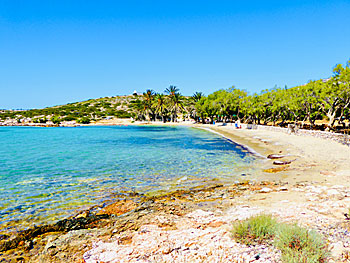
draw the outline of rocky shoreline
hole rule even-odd
[[[215,185],[210,187],[179,191],[156,197],[149,197],[134,195],[104,207],[96,207],[55,224],[35,228],[22,233],[15,237],[2,238],[0,245],[0,262],[164,262],[254,262],[258,254],[260,262],[280,262],[280,252],[272,246],[261,245],[249,247],[235,242],[232,237],[232,223],[260,213],[272,214],[281,221],[294,222],[310,229],[314,229],[322,234],[328,245],[330,252],[329,262],[346,262],[350,257],[350,221],[344,215],[350,205],[350,189],[342,186],[322,187],[304,183],[292,185],[268,182],[243,182],[229,186]],[[304,202],[293,202],[288,200],[288,196],[297,194]],[[273,202],[272,195],[283,197],[279,202]],[[269,207],[260,203],[270,203]]]
[[[15,237],[3,237],[0,245],[1,257],[19,260],[22,258],[29,262],[64,262],[69,256],[69,260],[77,260],[80,258],[70,258],[71,253],[66,253],[75,247],[71,244],[73,239],[75,243],[82,243],[75,249],[80,252],[80,246],[86,243],[91,238],[87,238],[92,234],[100,236],[113,236],[122,233],[122,235],[131,231],[137,231],[145,224],[152,224],[157,223],[158,227],[170,229],[175,227],[174,217],[181,217],[198,209],[224,207],[228,205],[226,199],[232,200],[246,191],[260,191],[267,185],[277,190],[278,184],[274,184],[266,182],[255,184],[247,182],[230,186],[215,185],[211,187],[177,191],[172,193],[155,197],[148,197],[135,194],[105,207],[94,207],[89,210],[80,212],[78,215],[51,225],[46,225],[21,232]],[[52,245],[53,241],[58,242],[62,239],[68,239],[66,243],[70,247],[68,251],[59,245]],[[87,228],[95,228],[92,230],[87,230]],[[80,238],[76,238],[77,233]]]

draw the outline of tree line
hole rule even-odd
[[[176,122],[179,115],[180,115],[184,118],[188,117],[189,118],[193,117],[191,114],[194,110],[196,100],[196,96],[188,97],[181,95],[178,88],[172,85],[165,89],[164,93],[157,93],[153,90],[149,89],[144,92],[142,96],[135,96],[135,99],[131,101],[131,105],[130,107],[134,112],[137,120],[146,120],[153,121],[160,120],[164,122],[170,121],[172,122]],[[198,94],[203,94],[201,93],[195,93]]]
[[[334,130],[340,126],[345,126],[346,120],[350,121],[350,59],[345,65],[339,64],[334,67],[331,78],[311,81],[303,85],[290,88],[275,87],[268,90],[264,90],[259,93],[249,94],[245,91],[234,87],[218,90],[206,96],[201,92],[197,92],[190,96],[183,96],[175,85],[165,89],[164,93],[157,93],[151,89],[147,90],[141,95],[113,97],[103,98],[48,108],[23,111],[0,111],[0,119],[12,118],[29,117],[39,122],[45,122],[49,117],[57,122],[64,121],[77,120],[86,124],[92,120],[97,120],[112,116],[120,118],[128,118],[132,117],[137,120],[160,121],[165,122],[169,121],[174,122],[180,117],[184,119],[191,119],[203,123],[211,123],[215,121],[228,122],[239,121],[248,123],[277,125],[284,126],[291,122],[306,125],[312,129],[321,128],[315,124],[317,120],[326,120],[327,124],[323,128]]]
[[[302,126],[306,124],[312,129],[316,129],[316,120],[327,120],[327,124],[322,128],[336,129],[336,124],[345,126],[345,120],[350,120],[350,60],[345,65],[339,64],[334,67],[333,74],[330,78],[310,81],[306,84],[290,88],[284,87],[285,88],[276,87],[253,94],[249,95],[246,91],[233,87],[216,91],[206,96],[200,92],[196,92],[192,97],[185,97],[180,94],[179,89],[175,86],[171,86],[163,92],[166,94],[156,93],[152,90],[148,90],[141,96],[131,102],[132,107],[135,111],[137,119],[153,121],[157,120],[168,121],[175,121],[180,113],[185,118],[191,118],[201,123],[226,122],[239,121],[249,123],[278,125],[283,126],[291,122],[298,123]]]
[[[208,96],[203,96],[195,105],[196,115],[197,121],[199,117],[203,122],[207,117],[212,122],[216,120],[225,122],[234,120],[238,120],[249,123],[264,124],[283,125],[289,122],[299,123],[303,126],[307,121],[310,128],[316,128],[315,120],[327,120],[326,128],[333,130],[336,129],[336,125],[345,126],[345,120],[350,121],[350,59],[345,65],[339,64],[334,67],[332,78],[310,81],[306,84],[290,88],[285,87],[281,88],[276,87],[272,89],[249,95],[243,90],[232,87],[228,89],[216,91]]]

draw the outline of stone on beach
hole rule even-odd
[[[265,187],[263,188],[258,192],[263,193],[269,193],[273,191],[271,188]]]
[[[97,215],[107,214],[108,215],[114,214],[115,215],[120,215],[128,212],[136,208],[136,204],[131,200],[123,200],[116,202],[107,206],[97,213]]]
[[[269,159],[276,159],[282,158],[286,157],[283,155],[275,154],[271,154],[266,157]]]
[[[293,161],[274,161],[273,164],[276,165],[286,165],[291,163]]]

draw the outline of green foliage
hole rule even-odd
[[[346,66],[339,64],[334,68],[332,77],[326,80],[311,81],[307,84],[291,88],[281,88],[275,87],[270,90],[264,90],[259,94],[248,95],[245,91],[240,90],[233,87],[226,90],[218,90],[206,97],[202,96],[195,96],[195,113],[203,118],[217,119],[224,121],[228,119],[242,119],[247,122],[253,122],[259,124],[266,124],[271,122],[275,125],[278,120],[281,125],[290,121],[299,122],[303,125],[307,120],[310,124],[310,128],[314,127],[316,119],[328,118],[328,129],[335,129],[335,121],[338,120],[341,124],[345,118],[350,119],[350,68],[348,62]]]
[[[304,228],[302,228],[296,225],[281,224],[277,232],[276,233],[275,246],[281,250],[282,254],[282,258],[283,262],[290,263],[296,263],[303,262],[307,263],[326,262],[326,258],[328,254],[326,246],[322,240],[321,236],[314,231],[310,231]]]
[[[61,121],[59,117],[55,116],[53,116],[50,120],[55,124],[60,124]]]
[[[283,223],[279,223],[270,215],[262,215],[251,217],[245,220],[235,223],[233,227],[233,237],[239,242],[248,245],[253,245],[259,243],[272,244],[280,250],[282,254],[282,261],[286,263],[296,263],[303,262],[308,263],[325,262],[328,255],[327,247],[321,237],[317,232],[308,230],[299,226]]]
[[[133,116],[133,114],[123,110],[118,110],[114,112],[113,115],[118,118],[129,118]]]
[[[76,120],[76,117],[71,115],[69,115],[67,116],[62,118],[63,121],[71,121]]]
[[[192,98],[194,102],[198,102],[203,96],[204,98],[204,94],[201,92],[195,92],[192,96]]]
[[[271,215],[262,214],[257,216],[251,217],[246,220],[240,221],[234,224],[233,231],[233,235],[236,240],[247,245],[258,243],[268,242],[273,239],[276,230],[277,222]]]
[[[35,123],[42,123],[42,124],[47,122],[47,121],[46,117],[42,118],[34,118],[32,121]]]
[[[91,120],[89,120],[91,119],[87,117],[83,117],[81,118],[77,121],[77,122],[81,124],[89,124]]]

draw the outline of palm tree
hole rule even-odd
[[[165,93],[169,95],[169,96],[173,96],[177,93],[179,93],[179,89],[175,86],[172,85],[170,86],[169,87],[165,89]]]
[[[156,94],[155,97],[155,102],[156,112],[162,117],[162,121],[165,123],[166,122],[166,118],[165,120],[167,109],[166,98],[164,94]]]
[[[180,110],[184,110],[183,96],[179,93],[174,93],[174,95],[172,96],[169,95],[170,109],[172,113],[172,122],[176,121],[178,111]]]
[[[195,103],[199,101],[203,96],[204,98],[204,93],[200,92],[195,92],[192,96],[192,98]]]
[[[143,93],[143,99],[144,97],[143,104],[143,109],[145,113],[148,117],[149,120],[152,120],[155,114],[154,115],[153,101],[154,103],[155,92],[152,90],[148,89],[149,90],[145,90],[147,91]]]
[[[196,92],[191,96],[192,103],[190,103],[190,106],[188,110],[190,113],[192,118],[195,119],[196,122],[199,122],[199,118],[198,113],[196,109],[196,104],[204,97],[204,93],[200,92]]]
[[[179,89],[175,86],[172,85],[165,89],[165,93],[168,94],[168,95],[170,110],[172,113],[171,118],[173,123],[176,119],[177,115],[177,112],[181,106],[183,110],[183,103],[181,94],[179,93]]]

